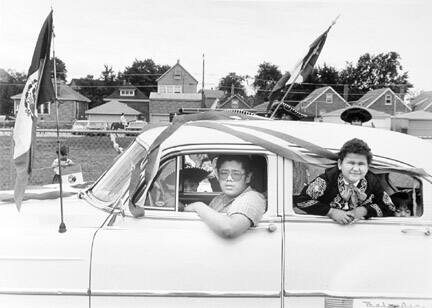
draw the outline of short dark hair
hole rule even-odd
[[[68,147],[66,145],[62,145],[60,148],[60,155],[64,156],[68,155]],[[58,150],[56,150],[56,153],[58,153]]]
[[[369,165],[372,161],[373,155],[370,148],[367,144],[367,143],[360,139],[356,138],[355,138],[348,141],[343,145],[338,154],[338,158],[341,162],[348,155],[346,154],[352,153],[366,156],[366,158]]]
[[[251,170],[251,162],[250,158],[246,155],[226,154],[224,154],[217,157],[216,169],[219,170],[221,166],[224,162],[231,161],[235,161],[240,163],[245,171],[246,174],[250,172]]]

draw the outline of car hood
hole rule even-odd
[[[60,210],[59,185],[47,185],[36,188],[27,189],[24,198],[20,213],[17,209],[13,197],[13,191],[0,191],[0,207],[3,219],[0,229],[22,227],[26,228],[31,226],[35,227],[39,225],[46,227],[51,226],[56,227],[60,222]],[[63,187],[63,204],[64,220],[68,229],[73,228],[92,227],[99,227],[107,216],[108,213],[94,207],[78,197],[80,189],[69,186]]]

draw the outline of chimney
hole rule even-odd
[[[232,84],[231,87],[231,96],[234,96],[234,84]]]

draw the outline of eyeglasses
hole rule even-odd
[[[227,180],[230,175],[233,181],[240,181],[245,173],[244,172],[236,171],[237,170],[231,171],[227,169],[220,169],[218,173],[221,180]]]

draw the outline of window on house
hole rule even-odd
[[[46,102],[48,103],[44,103],[38,106],[38,114],[42,114],[40,115],[46,114],[50,114],[50,102]]]
[[[174,93],[182,93],[182,86],[180,85],[176,85],[172,87],[174,87]]]
[[[181,79],[181,70],[179,68],[175,68],[174,73],[174,79],[178,80]]]
[[[386,94],[385,97],[385,104],[387,105],[391,105],[392,103],[392,98],[391,94]]]
[[[134,93],[135,91],[131,89],[124,89],[120,90],[120,95],[123,96],[134,96]]]
[[[233,100],[232,100],[231,104],[231,108],[234,109],[238,109],[239,107],[239,101],[235,99]]]
[[[327,93],[326,96],[326,103],[330,104],[333,103],[333,94],[331,93]]]
[[[162,85],[158,85],[158,93],[166,93],[166,87]]]

